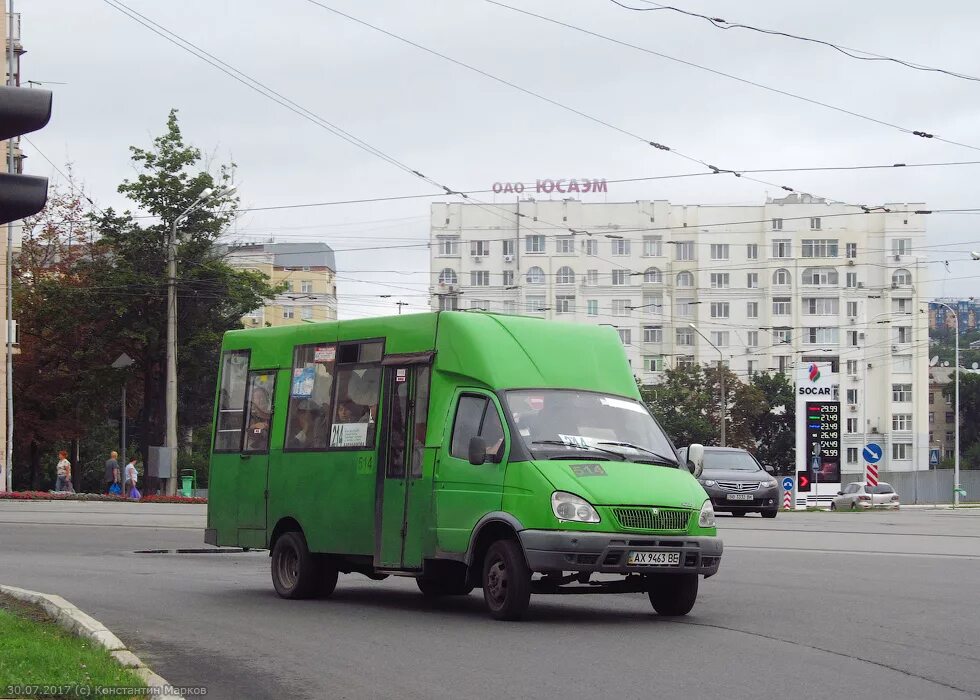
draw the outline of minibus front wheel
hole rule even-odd
[[[519,620],[528,608],[531,590],[531,572],[526,562],[522,548],[518,541],[509,539],[495,541],[489,548],[484,560],[482,582],[485,601],[493,617],[499,620]]]
[[[698,594],[698,574],[656,574],[647,576],[649,585],[648,594],[651,604],[658,614],[662,616],[683,616],[690,612],[694,605]]]

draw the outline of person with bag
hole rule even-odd
[[[137,458],[133,457],[124,469],[124,483],[123,492],[128,499],[140,500],[141,494],[137,488],[138,474],[136,466],[137,462]]]
[[[117,459],[118,455],[117,451],[111,451],[109,459],[105,462],[104,479],[104,493],[115,494],[121,493],[120,480],[120,471]],[[114,492],[113,486],[116,487]]]
[[[67,452],[63,450],[58,452],[59,460],[56,467],[57,477],[55,487],[55,492],[64,492],[75,493],[71,481],[71,464],[67,459]]]

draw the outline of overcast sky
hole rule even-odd
[[[486,189],[495,181],[532,181],[537,178],[598,177],[614,179],[700,171],[699,167],[454,65],[302,0],[124,0],[128,6],[405,164],[456,189]],[[433,187],[335,136],[244,86],[123,15],[105,0],[18,0],[15,9],[23,16],[23,80],[55,81],[54,116],[31,140],[59,166],[68,160],[98,206],[126,206],[114,188],[133,172],[127,146],[146,145],[163,130],[168,109],[177,107],[186,139],[221,162],[235,160],[244,208],[429,193]],[[628,130],[723,167],[744,169],[980,160],[980,150],[929,140],[649,55],[478,0],[317,0],[328,5]],[[698,19],[667,12],[629,12],[605,0],[509,0],[509,4],[664,53],[886,121],[980,148],[980,83],[881,62],[856,61],[823,46],[740,30],[721,31]],[[244,213],[234,232],[240,238],[271,236],[284,241],[326,240],[337,252],[341,317],[392,313],[398,299],[425,308],[429,258],[425,247],[384,249],[428,240],[428,203],[441,198]],[[944,0],[929,3],[835,0],[821,2],[677,0],[677,7],[973,75],[980,74],[980,2]],[[926,202],[930,208],[980,208],[980,165],[896,170],[785,174],[761,177],[851,203]],[[980,214],[929,216],[929,295],[980,296],[980,263],[970,262],[969,250],[980,250]],[[666,199],[676,203],[764,203],[767,186],[727,176],[610,185],[607,200]],[[26,143],[29,172],[59,177]]]

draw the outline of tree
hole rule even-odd
[[[960,401],[959,419],[961,462],[961,467],[968,468],[980,468],[980,374],[965,372],[960,372],[959,381]],[[943,394],[948,400],[953,401],[955,396],[955,379],[943,388]]]
[[[763,464],[775,466],[781,473],[792,473],[795,469],[795,399],[794,387],[786,375],[780,372],[755,374],[750,381],[762,394],[766,403],[766,409],[756,417],[752,431],[755,442],[755,454]]]

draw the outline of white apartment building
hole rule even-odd
[[[833,363],[839,373],[843,428],[842,471],[853,474],[862,472],[861,447],[869,440],[885,446],[884,471],[928,468],[928,319],[919,282],[927,267],[914,255],[925,239],[923,204],[896,204],[866,212],[862,208],[795,194],[757,206],[674,205],[657,199],[618,203],[528,200],[496,205],[434,203],[431,207],[431,302],[434,309],[477,309],[615,326],[639,381],[654,384],[665,367],[724,361],[743,380],[760,371],[791,371],[796,362],[816,360]]]

